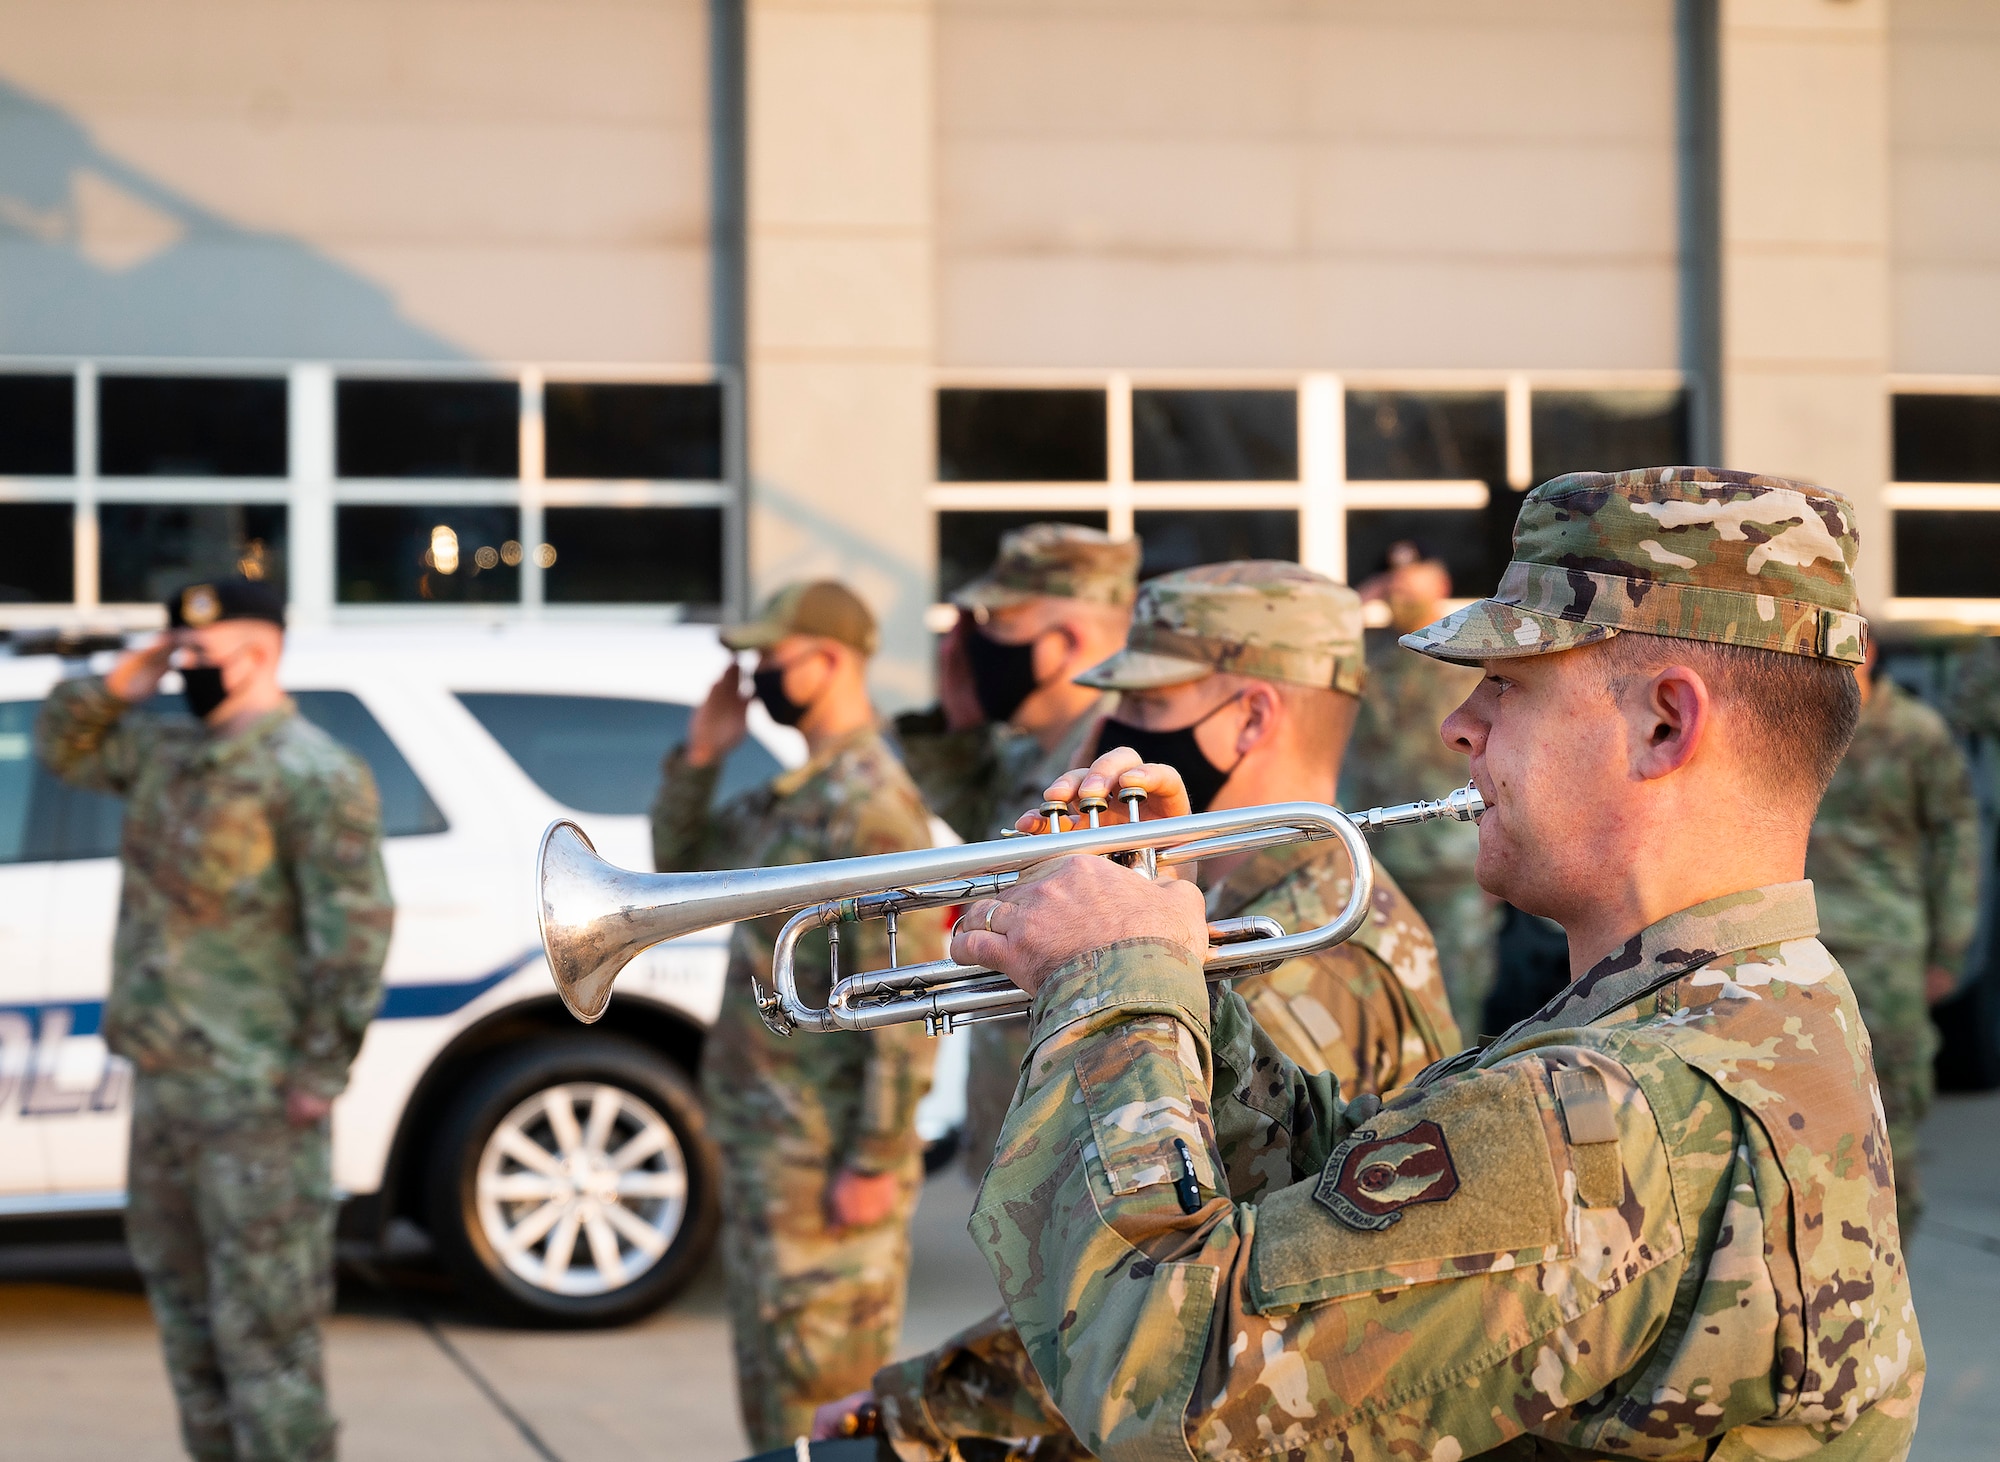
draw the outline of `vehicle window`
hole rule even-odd
[[[32,732],[40,701],[0,702],[0,863],[54,861],[115,856],[118,850],[124,804],[119,798],[68,787],[40,764],[33,751]]]
[[[555,800],[579,811],[612,814],[645,814],[659,786],[661,759],[683,737],[692,708],[683,704],[641,699],[576,695],[460,692],[457,697],[540,787]],[[783,769],[774,757],[753,738],[746,738],[726,762],[717,793],[721,798],[763,783]]]
[[[448,821],[385,730],[358,697],[350,692],[330,690],[295,690],[290,692],[303,716],[364,759],[372,771],[381,801],[383,835],[393,837],[446,832]]]

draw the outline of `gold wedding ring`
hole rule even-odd
[[[995,932],[992,927],[992,918],[999,905],[997,900],[990,900],[982,920],[982,925],[986,932],[991,933]]]

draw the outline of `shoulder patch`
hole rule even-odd
[[[1459,1179],[1444,1133],[1435,1122],[1424,1120],[1390,1137],[1379,1137],[1372,1128],[1355,1131],[1333,1150],[1313,1197],[1350,1228],[1365,1231],[1382,1230],[1397,1222],[1410,1205],[1447,1202],[1459,1189]]]

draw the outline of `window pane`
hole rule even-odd
[[[721,508],[550,508],[545,511],[545,531],[554,556],[546,571],[545,596],[550,603],[673,603],[719,606],[722,598],[723,514]]]
[[[98,507],[100,540],[99,563],[101,598],[110,603],[158,602],[190,581],[241,574],[270,582],[282,592],[286,585],[287,508],[280,504],[103,504]]]
[[[1898,510],[1891,515],[1894,544],[1894,592],[1898,597],[2000,598],[2000,511],[1926,511]]]
[[[1036,512],[1024,511],[940,511],[937,516],[938,548],[938,601],[948,600],[959,588],[987,571],[996,559],[1002,534],[1039,522],[1069,523],[1105,531],[1108,522],[1104,512],[1082,511]]]
[[[545,475],[554,478],[719,480],[722,476],[723,398],[720,384],[628,384],[552,382],[544,388]]]
[[[73,555],[74,507],[68,503],[0,503],[0,602],[67,602],[74,598]]]
[[[686,705],[648,700],[590,696],[459,692],[458,698],[531,778],[553,799],[578,811],[611,814],[645,814],[659,786],[662,758],[683,738],[692,708]],[[753,736],[745,739],[726,762],[716,794],[718,802],[750,787],[762,785],[781,770],[780,764]]]
[[[2000,482],[2000,396],[1913,394],[1893,397],[1893,448],[1895,480],[1911,482]]]
[[[283,477],[287,475],[287,382],[278,377],[145,376],[103,376],[99,382],[99,472],[107,476]]]
[[[1298,479],[1297,402],[1295,392],[1272,390],[1148,390],[1133,392],[1134,477],[1143,481],[1294,481]]]
[[[27,475],[70,475],[74,470],[74,378],[68,375],[0,374],[0,474]]]
[[[519,540],[519,509],[505,506],[427,505],[341,505],[336,513],[337,600],[343,603],[513,603],[519,599],[519,564],[528,550]]]
[[[1403,540],[1417,541],[1427,556],[1441,559],[1449,568],[1455,597],[1470,597],[1495,587],[1504,560],[1494,561],[1488,537],[1488,512],[1481,510],[1436,509],[1432,510],[1350,510],[1347,515],[1348,580],[1357,586],[1386,568],[1389,546]],[[1518,509],[1519,495],[1507,494],[1506,508]]]
[[[1532,399],[1532,473],[1537,483],[1568,472],[1587,471],[1611,472],[1684,463],[1689,455],[1687,395],[1683,390],[1536,392]]]
[[[975,389],[943,389],[938,392],[938,480],[943,481],[1103,481],[1108,477],[1106,392],[1088,389]]]
[[[31,793],[39,767],[32,747],[32,728],[40,703],[33,701],[0,702],[0,863],[22,862]]]
[[[1134,514],[1136,533],[1142,541],[1142,579],[1206,563],[1243,559],[1268,559],[1296,561],[1299,549],[1298,514],[1290,509],[1243,511],[1141,511]]]
[[[1431,392],[1353,391],[1345,396],[1347,478],[1357,480],[1424,480],[1477,479],[1504,489],[1506,467],[1504,394],[1496,392]]]
[[[295,690],[290,692],[303,716],[367,761],[380,794],[383,836],[390,837],[446,832],[449,823],[382,726],[357,696],[347,691]]]
[[[337,472],[345,478],[516,478],[519,474],[519,387],[513,381],[341,380],[337,382]]]

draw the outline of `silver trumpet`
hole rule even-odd
[[[1252,917],[1210,923],[1209,979],[1262,968],[1344,941],[1362,927],[1373,896],[1372,864],[1364,831],[1436,820],[1476,821],[1485,804],[1470,784],[1436,801],[1417,801],[1350,814],[1320,803],[1295,802],[1140,822],[1141,789],[1123,789],[1126,821],[1104,823],[1107,802],[1089,798],[1079,804],[1086,825],[1064,830],[1065,804],[1047,802],[1040,811],[1048,832],[971,844],[759,869],[694,873],[643,873],[620,869],[598,857],[583,831],[570,820],[555,821],[544,834],[538,859],[539,927],[558,993],[569,1010],[586,1024],[602,1017],[619,971],[644,948],[706,927],[791,912],[776,942],[771,989],[755,988],[760,1015],[773,1032],[862,1030],[921,1019],[933,1036],[975,1021],[1024,1013],[1031,998],[998,973],[945,960],[903,965],[896,958],[898,918],[907,913],[991,896],[1014,884],[1024,870],[1053,858],[1083,854],[1110,856],[1151,877],[1163,868],[1298,842],[1339,839],[1355,871],[1348,900],[1335,919],[1317,928],[1289,935],[1270,918]],[[833,981],[825,1007],[808,1006],[798,995],[794,958],[801,935],[821,927],[830,937]],[[891,955],[888,968],[840,975],[839,928],[864,919],[884,920]]]

